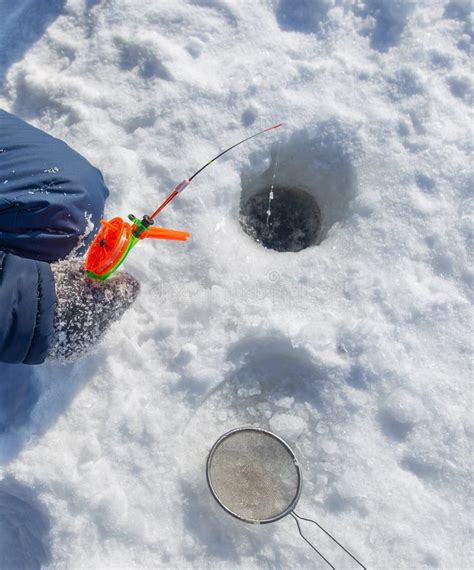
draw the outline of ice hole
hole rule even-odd
[[[242,204],[240,222],[244,231],[264,247],[281,252],[287,251],[297,252],[318,243],[321,229],[321,211],[315,198],[310,193],[303,189],[284,186],[276,186],[270,191],[268,187],[262,188],[253,194]]]
[[[261,145],[251,156],[241,175],[240,215],[239,220],[244,231],[266,248],[282,252],[297,252],[314,245],[324,244],[326,239],[331,239],[338,226],[343,225],[351,214],[351,203],[357,192],[357,177],[355,167],[363,153],[357,126],[343,123],[335,117],[318,123],[309,130],[296,131],[287,138],[283,133],[278,134],[281,138],[273,143],[269,155],[267,146]]]

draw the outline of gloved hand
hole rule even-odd
[[[54,331],[48,352],[48,358],[61,361],[73,361],[91,350],[113,322],[119,319],[136,298],[139,291],[139,283],[135,278],[124,272],[119,273],[102,282],[92,280],[87,277],[81,260],[66,260],[51,264],[51,268],[54,276],[57,301],[54,322]]]

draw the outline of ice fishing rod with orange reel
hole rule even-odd
[[[187,232],[174,230],[158,227],[152,227],[156,217],[177,195],[183,191],[200,172],[219,158],[237,146],[259,135],[282,126],[282,124],[278,124],[254,134],[242,140],[223,151],[203,166],[190,177],[180,182],[166,199],[150,216],[146,215],[140,220],[131,213],[128,217],[130,223],[117,216],[109,221],[101,220],[102,227],[90,246],[85,258],[85,267],[88,277],[103,281],[116,271],[127,257],[132,249],[141,241],[147,238],[186,241],[191,235]]]

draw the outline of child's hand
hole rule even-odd
[[[66,260],[51,265],[55,281],[55,286],[57,301],[55,312],[54,331],[48,352],[48,358],[63,361],[72,361],[87,353],[92,349],[114,321],[118,320],[137,297],[139,290],[139,284],[133,276],[123,272],[119,273],[102,282],[92,280],[87,277],[81,261],[75,260]]]

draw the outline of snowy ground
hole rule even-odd
[[[107,215],[143,214],[155,208],[175,184],[226,146],[261,128],[283,121],[286,127],[241,147],[208,169],[162,216],[163,225],[192,232],[190,243],[143,244],[125,266],[142,281],[142,296],[94,354],[72,366],[0,367],[0,568],[324,568],[287,519],[259,529],[234,520],[216,506],[206,487],[204,468],[207,451],[221,433],[245,423],[270,428],[294,445],[304,469],[305,484],[298,511],[316,517],[372,569],[471,568],[472,440],[473,432],[470,375],[472,272],[467,261],[472,231],[469,191],[472,187],[471,137],[470,0],[101,0],[0,0],[0,105],[65,140],[101,169],[112,192]],[[305,190],[317,198],[324,219],[320,244],[296,253],[267,250],[242,231],[239,221],[241,203],[270,184],[279,143],[276,184]],[[356,567],[316,531],[306,530],[340,569]]]

